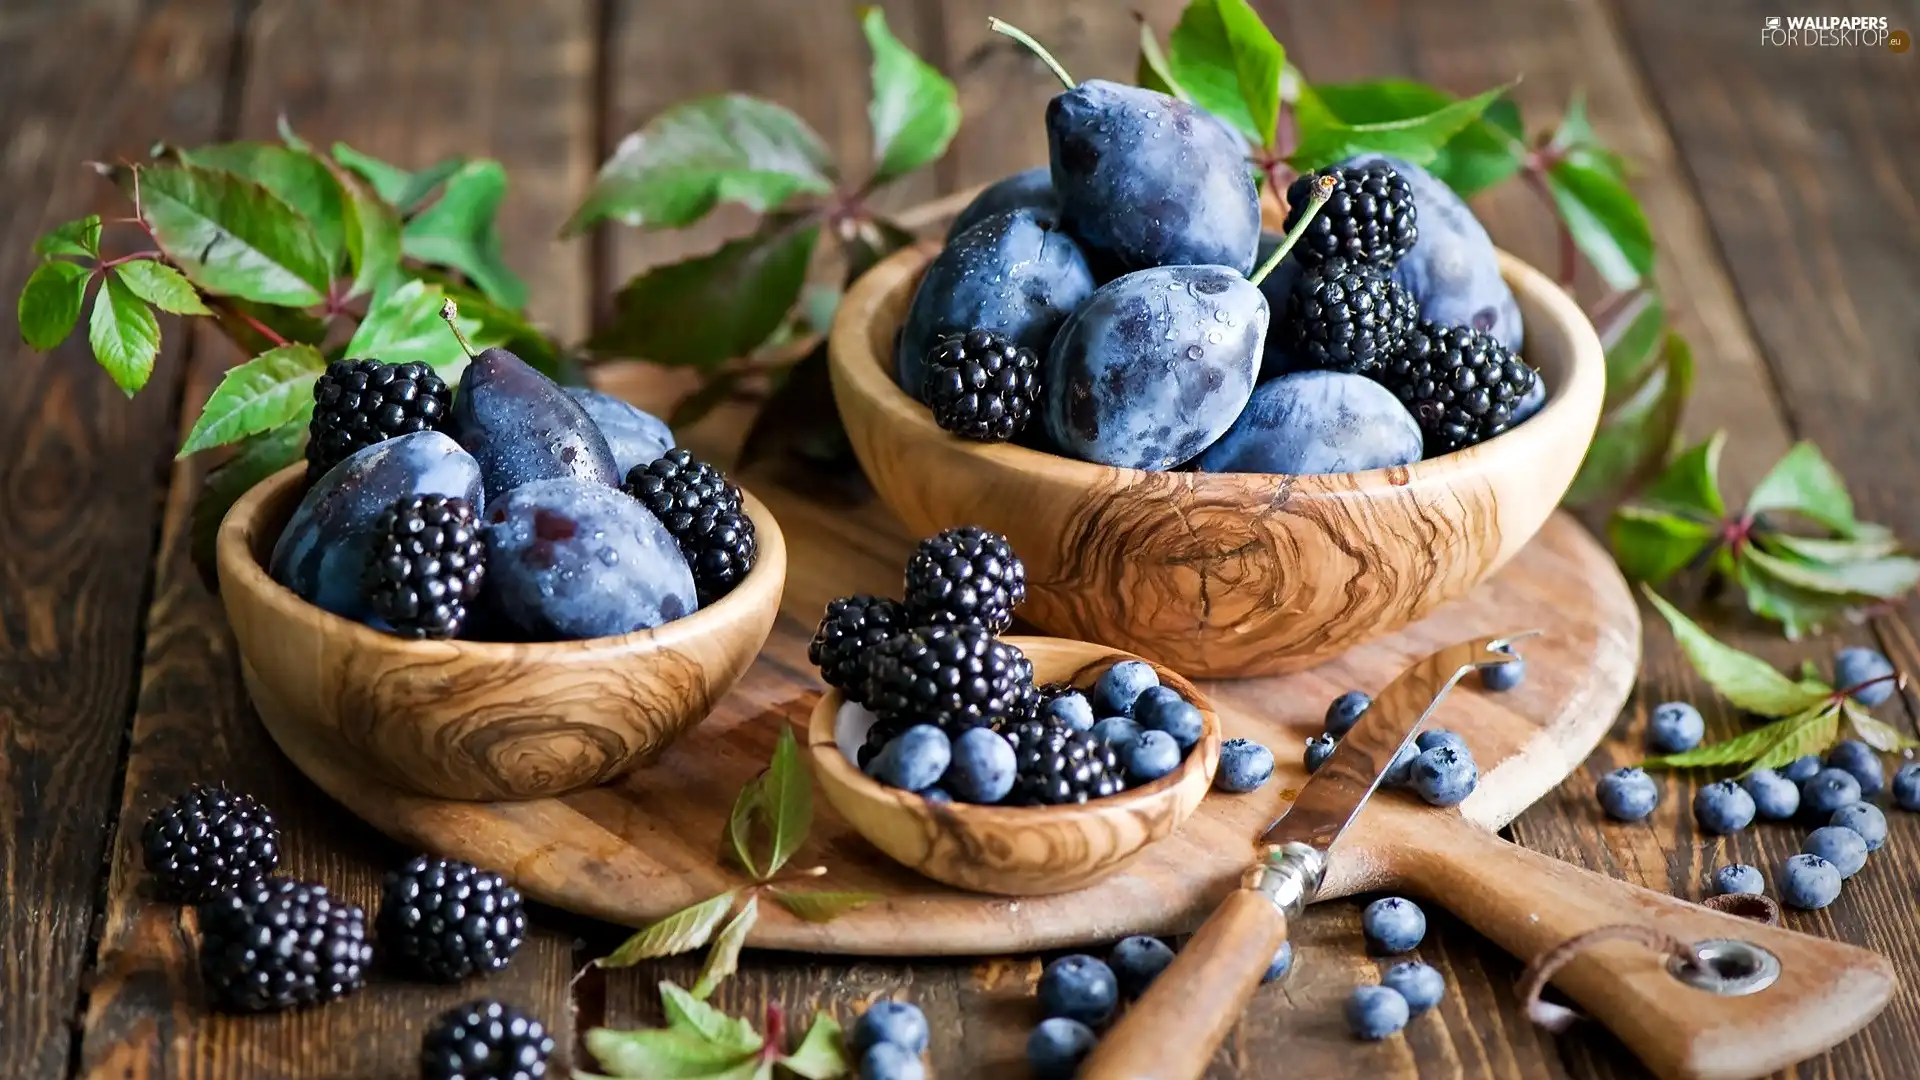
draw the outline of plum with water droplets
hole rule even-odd
[[[489,348],[473,358],[462,375],[444,430],[479,461],[487,492],[496,498],[534,480],[571,477],[614,487],[622,479],[609,443],[585,408],[557,384],[505,349]]]
[[[606,440],[612,453],[618,475],[623,478],[635,467],[651,463],[676,446],[674,436],[665,421],[622,399],[583,387],[566,387],[565,392],[581,405]]]
[[[1261,384],[1229,431],[1199,458],[1202,471],[1305,475],[1354,472],[1418,462],[1423,454],[1423,433],[1414,417],[1392,392],[1366,376],[1318,370],[1297,372]]]
[[[1058,201],[1053,189],[1049,166],[1038,166],[1005,177],[986,186],[954,219],[945,238],[948,243],[975,225],[993,216],[1019,209],[1032,209],[1050,217],[1057,217]]]

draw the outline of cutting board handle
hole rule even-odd
[[[1624,924],[1648,927],[1690,944],[1728,938],[1760,946],[1779,960],[1780,974],[1772,985],[1744,996],[1728,996],[1691,986],[1668,971],[1666,957],[1638,942],[1610,941],[1580,952],[1551,981],[1620,1039],[1662,1080],[1740,1080],[1763,1076],[1828,1049],[1867,1024],[1884,1007],[1896,983],[1889,960],[1871,951],[1730,915],[1578,868],[1508,842],[1456,815],[1422,815],[1421,836],[1401,835],[1388,862],[1401,872],[1407,888],[1450,910],[1515,956],[1528,960],[1595,928]]]

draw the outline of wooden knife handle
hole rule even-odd
[[[1117,1025],[1103,1036],[1078,1075],[1083,1080],[1193,1080],[1203,1075],[1217,1046],[1236,1022],[1287,935],[1287,920],[1277,905],[1264,894],[1244,887],[1230,894],[1138,1001],[1129,1007]]]

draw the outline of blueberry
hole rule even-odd
[[[936,786],[924,789],[918,793],[930,804],[943,805],[951,805],[954,801],[953,796],[941,787]]]
[[[505,349],[489,348],[473,359],[462,373],[444,430],[478,460],[489,497],[496,500],[531,481],[569,478],[612,487],[623,479],[607,440],[583,406],[557,384]]]
[[[1420,752],[1415,744],[1409,742],[1401,746],[1393,760],[1382,774],[1381,784],[1388,787],[1410,787],[1413,764],[1418,760]]]
[[[1387,986],[1360,986],[1353,990],[1345,1006],[1345,1015],[1349,1028],[1357,1037],[1371,1041],[1382,1040],[1402,1030],[1410,1018],[1409,1002],[1397,991]]]
[[[1031,1032],[1026,1045],[1027,1061],[1037,1080],[1070,1080],[1078,1070],[1080,1064],[1093,1048],[1097,1040],[1095,1033],[1085,1024],[1065,1018],[1050,1018],[1043,1021]]]
[[[1044,1016],[1072,1019],[1092,1027],[1103,1025],[1112,1015],[1118,1003],[1118,984],[1113,970],[1104,962],[1092,956],[1077,954],[1055,960],[1044,969],[1038,985],[1038,999]]]
[[[1700,827],[1708,833],[1720,835],[1730,834],[1744,829],[1753,821],[1756,811],[1755,799],[1745,789],[1732,780],[1722,780],[1704,785],[1696,792],[1692,806],[1694,818]]]
[[[1800,790],[1798,785],[1771,769],[1756,769],[1740,780],[1741,785],[1752,798],[1759,819],[1776,821],[1789,819],[1797,813],[1800,805]]]
[[[1839,897],[1842,887],[1842,874],[1833,864],[1818,855],[1803,853],[1792,856],[1785,860],[1775,881],[1783,903],[1796,908],[1811,910],[1826,907]]]
[[[1317,771],[1333,753],[1338,741],[1333,736],[1323,733],[1306,740],[1303,760],[1306,771],[1310,774]]]
[[[1142,935],[1126,937],[1116,944],[1110,955],[1109,964],[1116,977],[1121,993],[1131,1000],[1139,997],[1153,981],[1174,959],[1174,951],[1158,938]]]
[[[1714,891],[1718,895],[1741,894],[1761,895],[1764,890],[1764,880],[1760,871],[1755,867],[1745,864],[1729,864],[1714,870],[1711,880]]]
[[[405,496],[434,494],[463,498],[476,507],[484,505],[482,475],[478,462],[449,437],[435,430],[407,434],[362,448],[327,472],[306,493],[281,532],[267,565],[272,578],[311,604],[344,617],[363,621],[373,616],[362,585],[377,520],[390,504]]]
[[[1656,706],[1649,719],[1645,743],[1651,751],[1663,754],[1682,753],[1695,747],[1704,739],[1705,729],[1704,718],[1693,705],[1683,702],[1668,702]]]
[[[891,1044],[917,1055],[925,1051],[929,1044],[929,1026],[923,1012],[914,1004],[890,1000],[882,1000],[875,1003],[859,1016],[848,1034],[849,1048],[856,1054],[861,1054],[874,1045]]]
[[[1794,760],[1779,770],[1781,776],[1797,785],[1802,784],[1820,771],[1822,764],[1820,757],[1814,754],[1808,754]]]
[[[1830,767],[1842,769],[1852,775],[1859,784],[1861,799],[1870,799],[1881,793],[1885,786],[1884,772],[1879,756],[1870,746],[1858,740],[1848,739],[1836,743],[1829,751],[1826,757],[1826,764]]]
[[[1043,710],[1043,714],[1064,720],[1075,731],[1087,731],[1092,729],[1096,718],[1093,708],[1086,695],[1078,691],[1069,691],[1049,700]]]
[[[1484,666],[1477,669],[1482,687],[1489,692],[1503,692],[1512,690],[1523,682],[1526,672],[1525,659],[1517,657],[1513,660],[1496,666]]]
[[[650,464],[676,445],[672,432],[664,421],[624,400],[583,387],[566,387],[564,391],[579,403],[606,440],[613,456],[617,475],[623,478],[635,467]]]
[[[1064,323],[1042,365],[1043,420],[1049,438],[1071,456],[1108,465],[1154,470],[1169,469],[1197,457],[1232,427],[1252,395],[1261,344],[1269,325],[1269,310],[1264,296],[1238,272],[1220,265],[1181,265],[1137,271],[1103,285]]]
[[[1840,807],[1859,802],[1861,798],[1861,788],[1859,782],[1851,773],[1839,768],[1826,767],[1804,782],[1801,788],[1801,803],[1803,811],[1817,820],[1824,820]]]
[[[986,186],[954,219],[949,228],[945,242],[950,243],[973,226],[991,217],[1020,209],[1029,209],[1050,217],[1057,216],[1058,201],[1053,189],[1049,166],[1037,166],[1005,177]]]
[[[1450,807],[1463,802],[1476,787],[1478,778],[1476,765],[1470,754],[1452,745],[1438,745],[1421,753],[1409,770],[1413,789],[1425,801],[1433,806]]]
[[[1049,215],[1024,208],[985,219],[949,243],[929,265],[910,304],[895,350],[895,368],[901,387],[917,399],[922,396],[928,355],[942,337],[975,329],[994,331],[1043,357],[1066,318],[1094,292],[1095,282],[1081,248]]]
[[[1615,820],[1630,822],[1643,820],[1651,814],[1657,804],[1659,794],[1657,785],[1645,771],[1636,767],[1622,767],[1602,776],[1596,788],[1597,799],[1604,813]]]
[[[1431,729],[1420,733],[1415,740],[1416,747],[1423,752],[1439,746],[1451,746],[1463,752],[1471,752],[1464,738],[1454,731],[1443,729]]]
[[[869,763],[865,771],[879,782],[895,788],[916,792],[932,786],[943,779],[952,758],[952,746],[946,734],[936,726],[923,724],[910,727],[887,743]]]
[[[951,762],[939,783],[954,797],[965,802],[981,804],[998,803],[1011,791],[1017,768],[1016,754],[1008,740],[988,727],[976,727],[963,732],[951,745]]]
[[[1144,729],[1163,731],[1172,736],[1183,751],[1195,745],[1203,734],[1204,720],[1198,708],[1187,701],[1170,687],[1156,686],[1144,690],[1135,701],[1133,717]]]
[[[1416,1016],[1435,1006],[1444,995],[1445,983],[1441,974],[1434,967],[1419,961],[1407,961],[1395,965],[1382,976],[1382,985],[1399,993],[1406,1001],[1410,1015]]]
[[[1837,689],[1851,692],[1854,700],[1870,708],[1882,704],[1890,698],[1896,689],[1893,677],[1895,669],[1888,659],[1878,651],[1863,647],[1850,647],[1839,650],[1834,659],[1834,681]],[[1861,685],[1872,682],[1871,686]]]
[[[1827,825],[1814,830],[1807,838],[1802,851],[1818,856],[1835,866],[1843,878],[1849,878],[1864,867],[1870,849],[1862,836],[1851,828],[1840,825]]]
[[[1891,793],[1895,803],[1902,809],[1910,811],[1920,811],[1920,761],[1903,765],[1896,771],[1891,784]]]
[[[1143,783],[1159,779],[1174,771],[1181,761],[1181,751],[1175,739],[1164,731],[1145,730],[1120,755],[1130,776]]]
[[[1137,740],[1143,729],[1134,720],[1121,716],[1112,716],[1098,721],[1091,730],[1092,735],[1110,745],[1117,754],[1123,754]]]
[[[893,1043],[881,1042],[869,1047],[861,1057],[859,1068],[859,1080],[925,1080],[926,1074],[924,1065],[919,1055]]]
[[[1096,259],[1122,272],[1175,265],[1220,264],[1244,275],[1251,271],[1260,232],[1259,199],[1244,154],[1223,122],[1196,107],[1151,90],[1100,80],[1089,80],[1052,98],[1046,110],[1052,183],[1059,200],[1063,222]]]
[[[1331,703],[1326,712],[1323,731],[1337,738],[1343,736],[1357,723],[1359,718],[1371,705],[1371,698],[1361,691],[1353,690],[1342,694]]]
[[[1879,850],[1887,838],[1888,826],[1884,813],[1877,807],[1869,803],[1861,802],[1841,807],[1834,811],[1829,821],[1830,826],[1848,828],[1859,834],[1870,852]]]
[[[1361,375],[1311,369],[1258,384],[1231,427],[1198,458],[1198,469],[1206,472],[1311,475],[1355,472],[1413,464],[1424,454],[1422,429],[1403,403],[1380,383]]]
[[[1362,929],[1370,949],[1379,954],[1398,954],[1408,952],[1419,945],[1425,934],[1427,925],[1423,911],[1413,902],[1401,897],[1383,897],[1368,904],[1362,915]]]
[[[1249,740],[1237,738],[1223,743],[1213,785],[1220,790],[1232,793],[1244,793],[1256,790],[1270,779],[1275,767],[1275,757],[1267,747]]]
[[[1285,978],[1290,972],[1293,964],[1294,954],[1291,941],[1282,943],[1276,951],[1262,980],[1263,984],[1272,983]]]
[[[1513,407],[1511,424],[1517,425],[1538,413],[1545,404],[1548,394],[1543,373],[1536,372],[1536,376],[1529,385],[1527,390],[1519,402]]]
[[[1159,684],[1158,678],[1151,665],[1138,660],[1124,660],[1113,665],[1099,677],[1093,688],[1091,700],[1097,714],[1103,717],[1110,716],[1132,717],[1135,702],[1144,691]]]
[[[561,478],[529,482],[495,499],[486,512],[483,533],[489,552],[487,591],[497,612],[522,632],[538,640],[600,637],[660,626],[695,611],[698,605],[692,574],[675,539],[651,512],[618,489],[589,480]]]

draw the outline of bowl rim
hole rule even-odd
[[[1548,386],[1548,399],[1530,419],[1474,446],[1405,465],[1333,474],[1293,474],[1170,470],[1159,472],[1085,461],[1007,442],[991,443],[962,439],[939,428],[924,405],[910,397],[892,377],[892,357],[873,350],[867,327],[878,318],[884,300],[909,277],[917,289],[918,276],[944,245],[928,240],[897,251],[861,276],[844,297],[829,331],[830,361],[847,384],[895,423],[910,428],[912,437],[944,440],[962,452],[1002,469],[1028,473],[1045,473],[1059,481],[1084,486],[1113,481],[1130,486],[1159,475],[1182,475],[1195,485],[1206,485],[1210,478],[1281,477],[1298,494],[1349,498],[1382,494],[1418,483],[1444,484],[1487,468],[1492,453],[1528,441],[1528,434],[1549,431],[1581,408],[1580,400],[1598,400],[1604,393],[1605,355],[1590,320],[1572,297],[1543,273],[1504,249],[1495,248],[1502,276],[1513,290],[1545,308],[1550,322],[1572,334],[1565,377]]]
[[[252,554],[249,538],[267,503],[285,495],[305,476],[305,464],[294,463],[253,486],[224,515],[216,539],[216,563],[222,590],[238,588],[252,595],[282,620],[305,620],[316,624],[322,633],[343,638],[355,646],[413,655],[422,660],[442,660],[450,652],[482,659],[525,658],[530,649],[557,659],[589,660],[674,648],[692,639],[724,630],[762,607],[779,608],[784,590],[787,554],[783,533],[771,511],[745,487],[741,485],[743,508],[755,525],[758,553],[754,567],[726,596],[689,614],[656,627],[594,638],[527,642],[496,642],[461,639],[411,639],[384,632],[311,604],[272,578],[263,564]]]
[[[1044,821],[1057,823],[1132,809],[1167,798],[1199,773],[1206,774],[1206,786],[1210,790],[1213,779],[1207,764],[1210,755],[1217,769],[1218,750],[1225,740],[1219,715],[1205,694],[1176,669],[1125,650],[1078,639],[1041,635],[1001,635],[998,639],[1025,650],[1033,643],[1058,643],[1090,653],[1077,671],[1108,660],[1107,666],[1127,660],[1139,660],[1153,667],[1163,686],[1170,684],[1202,713],[1203,733],[1175,770],[1156,780],[1111,796],[1082,803],[1047,806],[1011,806],[954,802],[943,804],[930,803],[918,793],[887,787],[856,768],[837,744],[836,718],[846,699],[840,689],[828,688],[815,703],[807,724],[807,749],[825,786],[829,773],[833,782],[871,802],[888,802],[896,811],[923,818],[937,818],[948,824],[964,820],[968,827],[1018,827]]]

